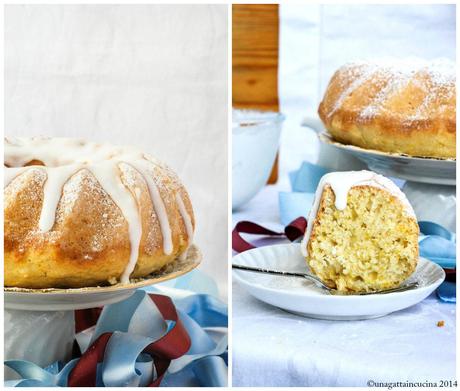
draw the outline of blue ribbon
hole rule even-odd
[[[49,387],[58,386],[65,387],[67,384],[67,377],[77,362],[76,358],[65,365],[65,366],[61,363],[56,362],[47,367],[42,368],[31,362],[20,360],[9,360],[5,361],[5,365],[17,372],[22,379],[8,381],[4,382],[6,387]]]
[[[138,290],[129,298],[121,302],[106,306],[102,312],[94,331],[90,339],[81,333],[76,337],[82,352],[103,332],[113,332],[106,349],[103,362],[97,368],[97,386],[123,387],[148,386],[156,376],[152,359],[149,355],[141,353],[146,346],[162,337],[169,329],[169,325],[163,319],[157,308],[144,290]],[[150,291],[164,294],[165,289],[173,300],[181,320],[191,339],[191,347],[187,354],[177,359],[173,360],[163,381],[164,385],[173,384],[180,386],[194,385],[223,387],[227,385],[227,332],[228,318],[227,307],[219,300],[207,294],[198,294],[160,285],[156,287],[150,287]],[[57,362],[43,369],[33,363],[20,360],[5,360],[5,365],[17,372],[22,379],[5,382],[5,386],[20,387],[67,386],[67,377],[79,359],[74,359],[65,365]],[[187,283],[183,281],[175,281],[179,286],[186,287]],[[214,289],[205,276],[209,289]],[[194,279],[199,278],[199,274],[195,273]]]
[[[439,299],[445,302],[450,303],[456,303],[456,285],[454,282],[446,281],[441,284],[441,285],[437,290],[437,295]]]
[[[440,225],[433,222],[424,221],[420,221],[419,224],[421,235],[419,241],[420,255],[437,263],[444,268],[456,268],[456,235]]]

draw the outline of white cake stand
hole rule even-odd
[[[94,287],[75,289],[44,289],[4,288],[5,318],[4,326],[5,344],[5,360],[14,359],[31,361],[42,367],[49,365],[56,361],[68,361],[71,357],[73,345],[75,338],[75,324],[74,311],[78,309],[94,308],[121,301],[131,296],[136,289],[173,279],[181,276],[195,269],[200,264],[202,256],[197,246],[193,245],[189,249],[186,260],[177,260],[159,273],[132,281],[128,284],[120,284],[104,287]],[[5,369],[5,380],[18,378],[13,371]]]
[[[454,232],[456,231],[455,225],[456,215],[456,159],[442,159],[418,157],[414,157],[402,154],[390,153],[361,148],[356,146],[343,144],[334,140],[325,132],[319,132],[318,136],[322,144],[327,145],[356,158],[365,163],[371,170],[381,174],[406,180],[402,190],[406,195],[412,205],[419,220],[427,220],[435,222]]]

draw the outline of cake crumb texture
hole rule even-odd
[[[326,185],[321,196],[320,206],[315,220],[311,222],[313,224],[311,236],[307,244],[308,248],[307,261],[312,271],[329,286],[340,291],[349,292],[369,291],[390,289],[398,286],[414,272],[418,261],[418,225],[414,217],[409,215],[400,200],[383,189],[366,185],[353,187],[348,191],[347,204],[345,210],[338,210],[335,206],[335,195],[330,185]]]

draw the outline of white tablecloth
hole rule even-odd
[[[328,321],[305,318],[293,315],[255,299],[235,282],[233,288],[233,386],[366,386],[367,382],[427,381],[453,380],[455,376],[455,305],[440,302],[434,294],[417,305],[378,319],[362,321]],[[281,231],[283,227],[278,222],[278,191],[289,187],[283,177],[279,185],[266,187],[241,210],[233,215],[234,222],[248,219]],[[445,320],[445,327],[436,327],[439,320]],[[268,244],[266,240],[257,244]]]

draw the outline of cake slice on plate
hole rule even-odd
[[[314,203],[310,212],[307,229],[302,244],[302,251],[312,272],[322,279],[327,285],[340,291],[358,292],[390,289],[398,286],[414,272],[419,257],[418,242],[419,229],[414,211],[402,191],[389,179],[370,171],[331,172],[322,177],[317,189]]]

